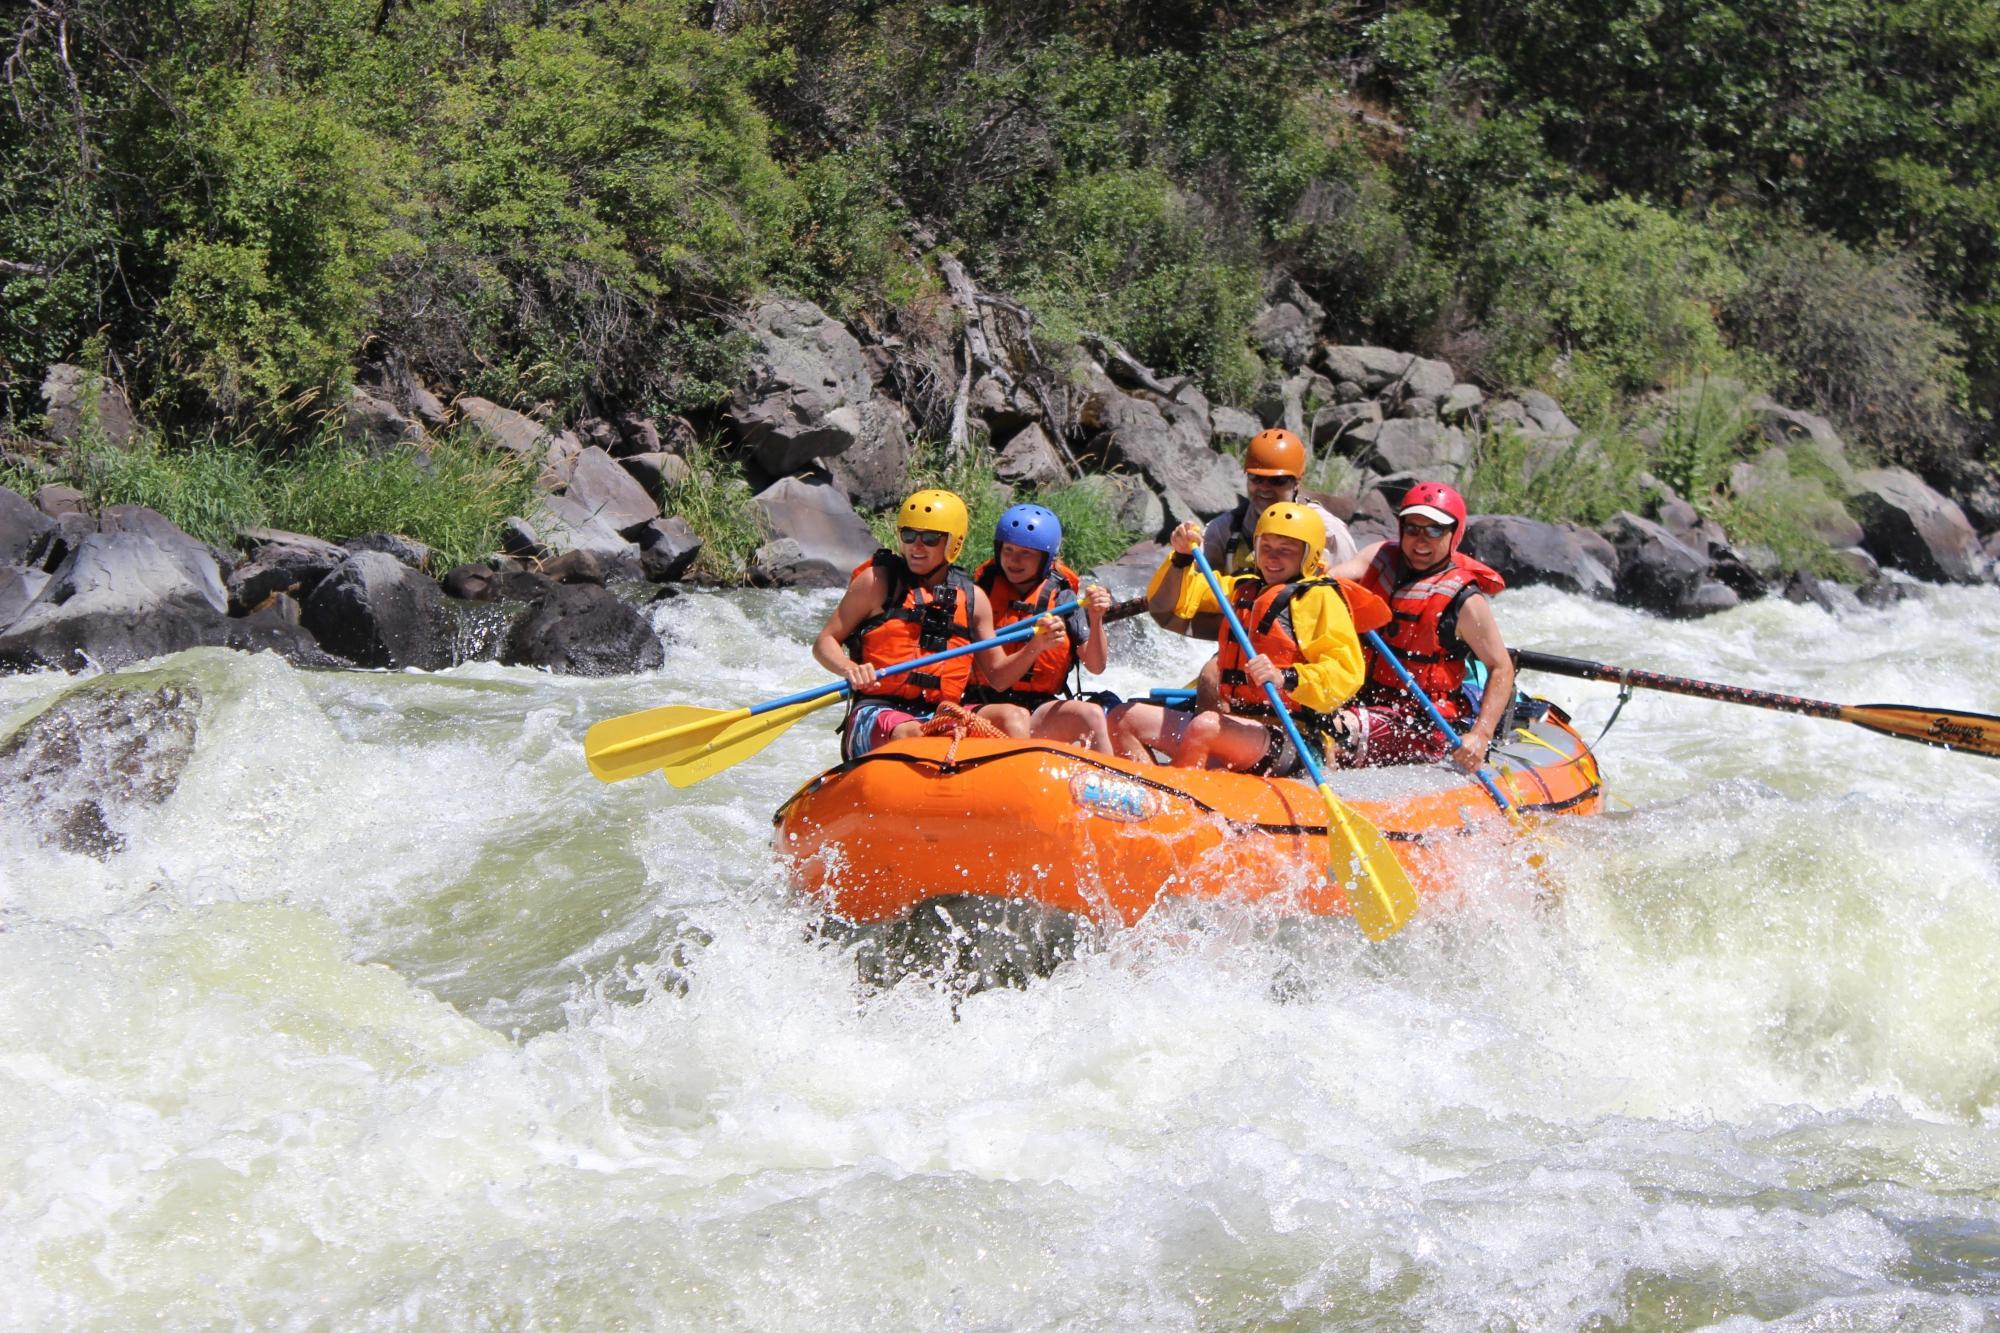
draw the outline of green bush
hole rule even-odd
[[[1963,450],[1967,432],[1955,405],[1968,391],[1955,335],[1933,317],[1930,297],[1914,260],[1907,255],[1865,254],[1823,235],[1788,230],[1746,245],[1745,283],[1724,308],[1724,319],[1735,338],[1765,351],[1776,365],[1787,399],[1833,418],[1853,438],[1893,460],[1926,467]]]
[[[1055,337],[1086,328],[1116,338],[1142,361],[1164,372],[1197,376],[1218,399],[1239,400],[1254,390],[1260,370],[1246,342],[1247,327],[1261,299],[1256,265],[1230,253],[1213,229],[1200,200],[1182,194],[1165,174],[1147,169],[1090,174],[1059,189],[1035,224],[1043,242],[1041,258],[1023,275],[1028,301],[1048,317]]]
[[[1758,363],[1731,350],[1717,325],[1714,310],[1737,295],[1745,282],[1716,232],[1628,198],[1599,204],[1569,203],[1523,238],[1523,251],[1512,257],[1502,305],[1537,313],[1513,325],[1526,336],[1500,348],[1495,365],[1502,380],[1515,383],[1546,382],[1582,420],[1608,418],[1619,399],[1682,379],[1727,372],[1754,379]]]
[[[1632,439],[1619,435],[1559,442],[1525,437],[1510,426],[1482,431],[1474,440],[1472,470],[1464,490],[1468,506],[1473,513],[1519,514],[1549,522],[1572,522],[1587,526],[1599,525],[1621,510],[1636,508],[1639,491],[1637,477],[1646,464],[1643,450]]]

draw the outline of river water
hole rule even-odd
[[[770,811],[836,754],[829,709],[756,757],[684,792],[653,778],[600,786],[581,761],[588,723],[669,701],[733,707],[822,682],[806,648],[831,595],[741,592],[661,604],[668,664],[654,676],[593,683],[477,664],[438,674],[298,673],[275,658],[197,652],[121,676],[0,678],[0,736],[47,708],[71,729],[0,793],[0,1323],[10,1327],[1395,1328],[1990,1328],[2000,1317],[2000,763],[1873,736],[1853,726],[1653,693],[1636,695],[1599,751],[1618,813],[1564,825],[1550,853],[1565,894],[1539,904],[1512,859],[1480,871],[1391,942],[1367,945],[1349,923],[1171,911],[1097,940],[1045,982],[962,999],[919,979],[873,989],[788,892],[769,855]],[[1515,644],[1844,702],[1908,702],[2000,713],[2000,592],[1933,588],[1923,600],[1843,619],[1776,601],[1681,625],[1535,589],[1500,599]],[[1184,679],[1198,651],[1149,627],[1119,631],[1111,683],[1127,690]],[[1594,734],[1614,702],[1609,686],[1531,679]]]

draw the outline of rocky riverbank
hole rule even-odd
[[[536,502],[502,526],[500,549],[482,561],[438,571],[423,545],[393,532],[344,538],[252,528],[225,549],[197,540],[154,511],[124,504],[92,510],[78,490],[51,482],[26,495],[0,489],[0,669],[111,667],[201,645],[279,651],[300,665],[435,668],[478,657],[589,675],[648,670],[662,660],[645,604],[674,593],[700,552],[704,536],[668,507],[700,459],[694,423],[631,415],[548,423],[470,395],[447,404],[390,357],[374,365],[345,406],[345,435],[368,449],[423,449],[435,433],[454,429],[537,470]],[[1519,486],[1602,451],[1547,394],[1491,397],[1438,359],[1320,339],[1324,314],[1296,288],[1274,292],[1255,325],[1266,360],[1282,369],[1249,410],[1216,405],[1189,379],[1160,376],[1105,339],[1086,336],[1053,365],[999,321],[968,319],[966,362],[948,416],[957,448],[985,439],[1000,486],[1040,491],[1079,482],[1097,490],[1118,524],[1142,539],[1106,576],[1128,584],[1173,523],[1230,509],[1244,494],[1232,448],[1266,426],[1283,425],[1310,441],[1319,479],[1337,473],[1339,488],[1316,493],[1364,542],[1390,534],[1393,497],[1417,478],[1469,483],[1478,467],[1515,467]],[[1757,397],[1743,408],[1767,450],[1734,466],[1727,489],[1740,498],[1787,483],[1803,451],[1826,487],[1803,519],[1850,572],[1851,582],[1828,581],[1728,532],[1661,480],[1641,477],[1643,504],[1595,528],[1483,513],[1469,525],[1466,548],[1520,586],[1543,583],[1673,617],[1701,616],[1773,594],[1839,611],[1913,595],[1921,583],[1992,580],[2000,551],[2000,484],[1989,469],[1966,465],[1950,480],[1955,497],[1908,471],[1859,467],[1827,420]],[[770,298],[747,313],[752,368],[711,427],[742,465],[764,538],[748,559],[747,579],[763,586],[839,586],[876,544],[860,511],[894,503],[915,464],[925,366],[898,338],[848,326],[804,301]],[[79,440],[87,422],[116,448],[140,429],[116,389],[60,365],[47,376],[47,459]],[[1504,462],[1480,451],[1481,441],[1506,438]]]

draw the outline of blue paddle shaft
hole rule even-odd
[[[1012,625],[998,633],[994,637],[879,669],[878,679],[915,670],[997,646],[1015,642],[1033,635],[1037,616]],[[754,716],[831,694],[851,691],[851,686],[843,680],[755,705],[748,710],[747,716]],[[1039,614],[1062,616],[1076,609],[1078,602],[1072,600]]]
[[[1365,635],[1371,648],[1387,662],[1398,676],[1407,690],[1427,711],[1435,726],[1455,750],[1463,748],[1463,741],[1427,693],[1376,631],[1370,630]],[[1511,804],[1499,788],[1488,767],[1482,764],[1474,773],[1501,811],[1511,811]]]
[[[1256,650],[1203,551],[1198,546],[1193,553],[1195,564],[1206,580],[1234,637],[1247,659],[1257,656]],[[1267,697],[1299,756],[1300,760],[1316,786],[1326,787],[1326,780],[1318,763],[1304,742],[1275,684],[1266,682],[1263,687]]]

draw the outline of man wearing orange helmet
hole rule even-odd
[[[1427,762],[1446,756],[1468,773],[1481,766],[1514,698],[1514,666],[1498,628],[1490,597],[1506,586],[1495,570],[1459,551],[1468,518],[1464,498],[1451,486],[1427,481],[1410,487],[1397,507],[1400,529],[1396,542],[1376,542],[1333,570],[1336,576],[1354,579],[1389,603],[1394,619],[1381,636],[1461,737],[1463,745],[1455,751],[1388,662],[1370,650],[1368,677],[1351,707],[1341,711],[1333,726],[1342,766]],[[1465,690],[1469,660],[1482,663],[1488,674],[1475,709]]]
[[[1307,462],[1307,451],[1301,438],[1288,430],[1273,427],[1250,439],[1244,462],[1248,497],[1233,509],[1210,520],[1200,534],[1202,549],[1217,572],[1224,574],[1246,573],[1255,569],[1254,536],[1259,519],[1272,503],[1297,501]],[[1326,561],[1347,561],[1357,550],[1346,525],[1313,501],[1301,502],[1319,516],[1326,533]],[[1155,621],[1171,631],[1205,638],[1215,631],[1205,618],[1199,625],[1170,616],[1154,615]]]
[[[976,662],[984,679],[999,689],[1009,688],[1068,633],[1060,619],[1043,615],[1034,634],[1019,643],[937,663],[929,671],[901,673],[878,681],[878,669],[995,636],[993,613],[985,592],[955,562],[966,540],[970,518],[962,500],[950,492],[930,488],[910,495],[899,512],[899,552],[881,549],[853,572],[848,589],[814,641],[814,658],[851,685],[850,710],[843,728],[843,758],[852,759],[886,741],[917,735],[942,702],[960,702]]]
[[[1357,632],[1385,625],[1389,612],[1379,599],[1357,586],[1318,576],[1326,543],[1325,527],[1314,508],[1293,501],[1267,505],[1254,532],[1254,571],[1217,576],[1257,651],[1248,657],[1223,623],[1215,663],[1221,696],[1230,711],[1174,709],[1143,701],[1119,705],[1110,715],[1115,742],[1125,757],[1144,760],[1162,752],[1178,767],[1212,766],[1285,777],[1303,768],[1299,757],[1262,688],[1272,683],[1308,745],[1316,745],[1335,711],[1363,683],[1365,667]],[[1177,527],[1171,537],[1173,553],[1153,582],[1149,609],[1187,621],[1203,615],[1221,621],[1221,610],[1206,579],[1192,566],[1202,530],[1190,521]]]

